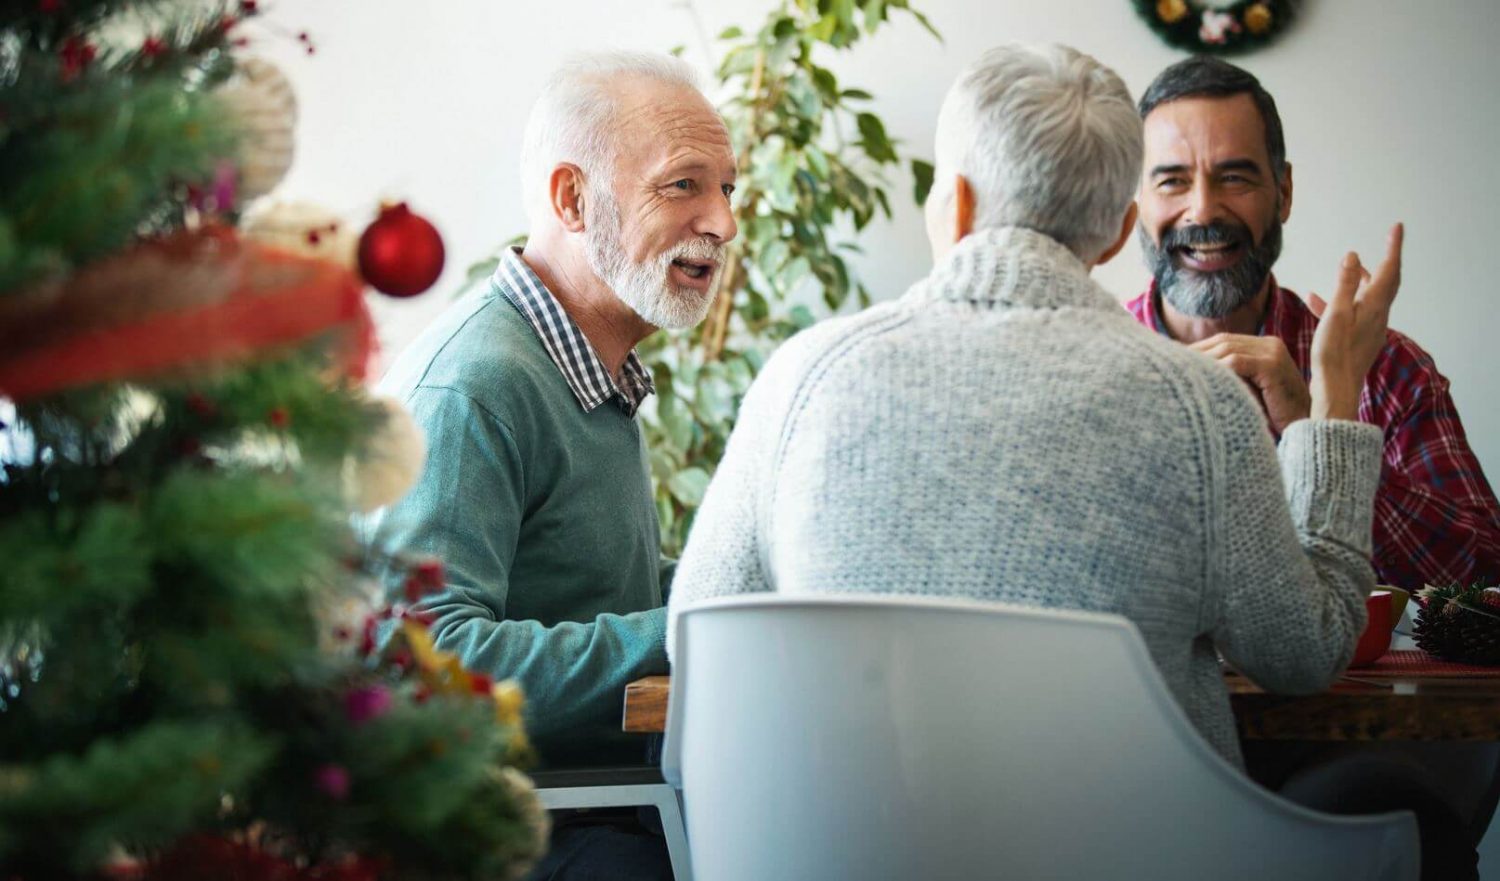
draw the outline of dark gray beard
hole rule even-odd
[[[1207,273],[1176,265],[1172,257],[1174,249],[1183,245],[1252,242],[1253,238],[1248,228],[1242,225],[1216,223],[1167,231],[1160,246],[1154,242],[1144,226],[1138,225],[1138,238],[1144,259],[1162,296],[1180,313],[1199,318],[1224,318],[1253,300],[1264,285],[1280,253],[1282,245],[1282,225],[1278,217],[1266,231],[1260,242],[1251,246],[1240,261],[1227,269]]]

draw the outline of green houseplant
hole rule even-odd
[[[720,107],[741,163],[734,211],[741,233],[730,249],[718,299],[704,322],[689,331],[656,334],[639,347],[659,389],[654,407],[644,413],[665,552],[675,556],[683,548],[696,510],[728,440],[742,396],[774,347],[824,314],[870,303],[870,293],[851,270],[846,258],[860,248],[839,231],[862,231],[878,214],[891,217],[889,172],[901,164],[901,155],[880,118],[866,109],[870,93],[843,86],[818,57],[829,50],[847,50],[888,23],[892,10],[908,15],[939,39],[929,20],[903,0],[784,0],[753,34],[731,27],[718,38],[727,45],[716,77],[730,99]],[[911,158],[915,200],[920,204],[932,183],[932,165]]]

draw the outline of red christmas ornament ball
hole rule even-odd
[[[394,297],[409,297],[423,292],[433,285],[441,273],[446,258],[441,237],[434,226],[424,218],[410,211],[405,202],[382,208],[380,214],[361,235],[358,247],[358,267],[366,282],[381,292]]]

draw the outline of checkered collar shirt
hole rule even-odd
[[[491,281],[492,285],[513,304],[532,327],[585,411],[590,412],[603,403],[613,398],[626,415],[633,417],[646,397],[655,391],[649,372],[634,351],[630,352],[623,365],[619,383],[615,381],[581,330],[533,270],[522,260],[518,249],[506,248]]]

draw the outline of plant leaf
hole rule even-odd
[[[710,482],[710,475],[703,468],[690,467],[673,474],[668,481],[668,487],[674,497],[689,507],[698,507]]]
[[[914,158],[909,161],[914,180],[913,195],[914,199],[919,206],[924,205],[933,185],[935,170],[933,164],[921,159]]]

